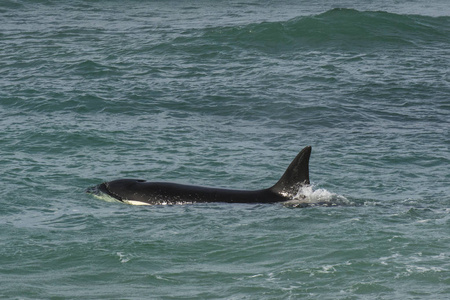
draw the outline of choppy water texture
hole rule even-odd
[[[450,176],[449,172],[450,150],[450,13],[447,1],[282,1],[17,1],[0,1],[0,169],[2,194],[0,198],[0,299],[440,299],[450,298]],[[352,205],[301,208],[279,205],[251,205],[209,204],[141,207],[101,201],[83,193],[86,188],[106,180],[126,177],[242,189],[265,188],[275,183],[301,148],[313,145],[309,174],[317,197],[333,195],[349,201]]]

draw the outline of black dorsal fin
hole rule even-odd
[[[309,177],[309,160],[311,152],[311,146],[308,146],[303,149],[300,152],[291,163],[283,175],[280,179],[270,190],[285,197],[294,196],[298,193],[300,186],[310,184]]]

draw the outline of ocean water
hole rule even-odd
[[[359,1],[353,0],[329,1],[106,1],[0,0],[0,218],[0,299],[450,299],[450,8],[447,1]],[[219,203],[166,206],[137,206],[105,202],[84,193],[87,187],[116,178],[136,178],[239,189],[267,188],[276,182],[297,153],[306,145],[311,145],[310,176],[313,185],[307,192],[311,200],[346,200],[334,207]]]

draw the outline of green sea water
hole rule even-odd
[[[450,10],[446,1],[278,1],[82,1],[0,0],[0,237],[0,299],[448,299],[450,295]],[[311,196],[316,199],[340,199],[340,206],[299,208],[294,205],[232,204],[219,203],[165,206],[135,206],[102,201],[84,193],[87,187],[118,178],[135,178],[238,189],[267,188],[275,183],[301,148],[312,145],[310,165]]]

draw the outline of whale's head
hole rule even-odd
[[[104,182],[98,185],[86,189],[86,193],[92,194],[94,196],[103,200],[110,201],[118,201],[127,203],[132,204],[138,204],[129,202],[142,202],[138,200],[140,195],[137,192],[138,188],[141,183],[146,182],[145,180],[135,179],[120,179],[108,182]]]

